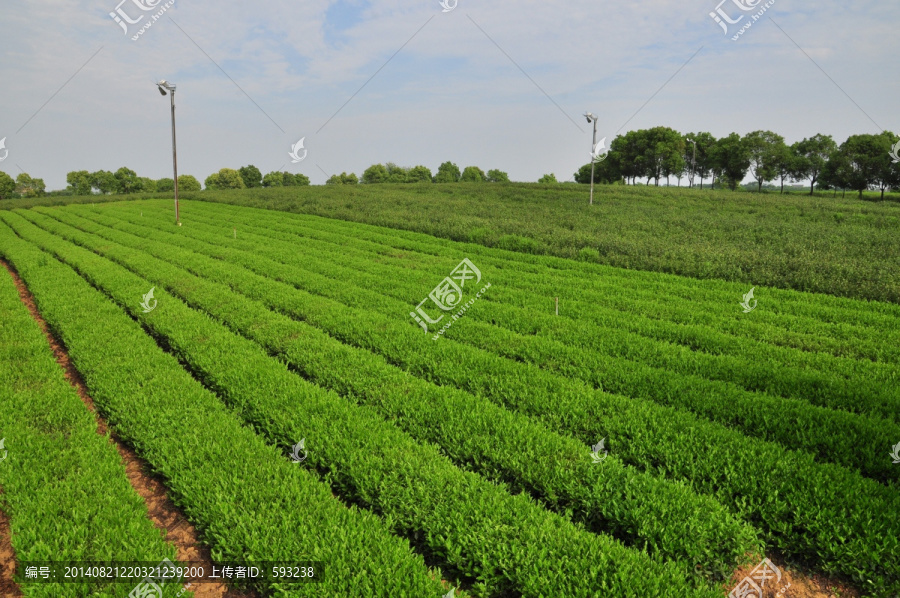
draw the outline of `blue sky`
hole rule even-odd
[[[0,169],[15,177],[21,170],[45,180],[50,189],[64,188],[66,171],[129,168],[153,179],[172,175],[168,99],[160,96],[153,83],[163,77],[177,84],[179,172],[203,178],[220,168],[254,164],[264,172],[281,169],[307,174],[315,184],[342,170],[359,174],[372,163],[424,164],[434,171],[442,161],[505,170],[513,180],[532,181],[549,172],[566,181],[589,157],[591,130],[580,114],[589,110],[600,116],[599,136],[610,138],[631,129],[665,125],[684,132],[702,130],[718,135],[772,129],[791,142],[819,133],[832,134],[839,143],[850,134],[900,130],[900,39],[893,30],[900,19],[900,4],[873,1],[804,3],[775,0],[758,21],[735,42],[710,17],[719,0],[628,3],[592,0],[555,3],[526,0],[485,3],[461,0],[447,13],[437,1],[273,1],[263,2],[178,0],[136,40],[131,39],[169,0],[40,1],[6,0],[0,23],[0,81],[0,136],[9,152]],[[727,0],[720,10],[746,23],[764,2],[743,13],[736,1],[756,5],[758,0]],[[144,17],[125,34],[109,14],[118,7],[133,20]],[[308,155],[293,165],[287,152],[303,136]]]

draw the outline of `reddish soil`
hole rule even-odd
[[[769,558],[772,563],[783,573],[779,582],[774,578],[763,587],[763,594],[758,598],[859,598],[860,593],[845,583],[834,579],[815,574],[809,575],[785,566],[779,559]],[[726,595],[754,570],[755,564],[736,571],[727,587],[723,588]]]
[[[117,438],[114,433],[110,433],[110,442],[114,443],[124,464],[128,479],[135,490],[144,500],[147,506],[148,516],[165,535],[166,540],[176,547],[178,561],[191,561],[209,571],[213,569],[209,550],[198,542],[197,531],[168,497],[164,483],[149,472],[147,464]],[[22,300],[44,332],[58,362],[63,369],[66,377],[88,409],[94,414],[97,422],[97,433],[105,436],[109,431],[106,422],[97,414],[94,404],[80,375],[71,363],[64,346],[53,335],[37,310],[33,297],[14,269],[4,261],[0,261],[13,278]],[[18,598],[23,595],[12,579],[15,568],[15,556],[10,540],[10,531],[7,517],[0,511],[0,593],[3,597]],[[257,593],[250,591],[241,591],[228,587],[222,583],[192,583],[189,588],[196,598],[259,598]]]
[[[22,598],[23,594],[18,586],[13,580],[16,563],[14,550],[11,543],[11,533],[8,516],[0,510],[0,596],[11,598]]]

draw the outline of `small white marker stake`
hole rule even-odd
[[[558,309],[559,301],[558,297],[555,298],[556,306],[556,314],[558,317]]]
[[[236,227],[234,227],[234,237],[236,240]]]

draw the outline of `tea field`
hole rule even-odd
[[[900,308],[890,255],[864,260],[862,234],[848,233],[848,254],[807,277],[777,278],[789,269],[768,241],[757,286],[717,275],[728,255],[697,278],[664,272],[689,254],[678,249],[643,269],[566,254],[565,241],[529,253],[506,242],[465,242],[435,231],[409,230],[422,221],[410,205],[406,220],[373,210],[353,219],[259,208],[224,201],[181,201],[181,226],[174,226],[171,200],[147,199],[0,211],[0,256],[33,297],[35,307],[78,371],[103,421],[146,463],[219,562],[315,562],[318,582],[233,584],[264,596],[391,597],[657,597],[724,598],[766,557],[780,567],[833,578],[861,596],[900,597],[900,455],[900,375]],[[0,278],[1,430],[8,456],[0,463],[0,510],[7,516],[15,561],[175,561],[176,552],[147,518],[143,503],[130,487],[117,455],[57,366],[43,333],[19,297],[12,275]],[[95,579],[73,583],[34,583],[19,566],[14,577],[24,596],[130,596],[134,586]],[[897,234],[858,219],[878,244]],[[853,284],[868,268],[880,277],[856,294]],[[165,596],[204,595],[166,585]],[[835,293],[820,292],[836,279]],[[777,595],[771,579],[765,597]]]

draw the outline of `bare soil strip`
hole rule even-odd
[[[164,531],[166,540],[175,546],[178,560],[198,562],[207,571],[211,571],[213,565],[209,549],[201,545],[195,528],[168,497],[164,483],[149,472],[147,464],[117,438],[114,433],[110,433],[110,441],[114,443],[125,466],[127,476],[132,486],[146,503],[149,517],[159,529]],[[0,262],[13,278],[23,302],[43,331],[68,381],[75,389],[86,406],[94,415],[97,422],[97,433],[104,436],[109,432],[106,422],[97,413],[95,406],[79,373],[71,363],[64,346],[54,336],[38,311],[33,297],[15,270],[3,260]],[[20,598],[24,595],[12,579],[16,566],[14,552],[10,540],[11,535],[7,517],[0,511],[0,595]],[[258,593],[233,589],[220,582],[212,583],[192,583],[189,588],[196,598],[258,598]]]
[[[778,557],[770,557],[770,561],[781,571],[782,575],[780,582],[773,578],[764,586],[761,598],[859,598],[860,592],[845,582],[817,574],[809,574],[786,566]],[[748,566],[735,572],[728,587],[723,590],[727,593],[733,589],[746,577],[750,575],[755,566]]]
[[[0,596],[12,598],[23,598],[23,595],[18,585],[13,581],[14,573],[16,566],[15,553],[11,541],[11,532],[9,523],[9,519],[3,511],[0,511]]]

